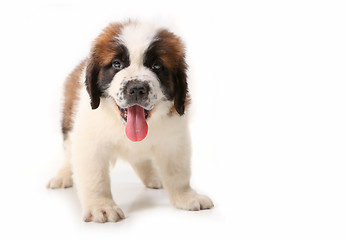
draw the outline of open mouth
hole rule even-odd
[[[125,122],[126,124],[127,120],[128,112],[128,108],[122,108],[118,107],[120,111],[120,114],[122,118]],[[150,111],[145,109],[143,109],[144,111],[144,115],[146,120],[148,118],[149,114]]]
[[[122,118],[125,123],[125,131],[126,135],[131,141],[138,142],[143,140],[147,136],[148,130],[148,126],[146,120],[147,119],[149,115],[149,111],[138,105],[136,105],[126,108],[122,108],[118,107],[120,111],[120,114]]]

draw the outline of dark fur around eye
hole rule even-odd
[[[94,110],[99,106],[100,102],[100,97],[107,97],[105,93],[111,82],[115,74],[125,68],[130,66],[130,62],[128,50],[125,46],[121,45],[116,45],[116,43],[111,40],[105,49],[95,46],[89,59],[86,76],[86,82],[87,90],[90,96],[91,100],[91,105]],[[113,55],[112,60],[106,60],[106,58],[111,52]]]

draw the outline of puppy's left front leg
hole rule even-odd
[[[110,187],[109,166],[109,156],[104,156],[107,151],[105,151],[96,147],[92,148],[88,147],[87,149],[83,149],[83,151],[79,148],[75,148],[73,155],[74,159],[73,163],[74,171],[74,178],[83,210],[83,217],[84,221],[105,222],[115,222],[125,218],[124,214],[117,206],[113,200]]]
[[[163,182],[164,186],[168,193],[170,200],[175,207],[186,210],[195,211],[212,208],[214,206],[210,198],[204,195],[199,195],[196,191],[191,188],[190,183],[190,178],[191,174],[190,167],[190,151],[186,151],[190,148],[185,147],[183,151],[176,151],[166,154],[160,154],[157,156],[156,163],[159,167],[161,178]]]

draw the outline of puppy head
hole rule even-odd
[[[179,37],[167,30],[156,28],[150,25],[134,22],[130,22],[123,24],[111,24],[95,39],[88,62],[86,74],[86,87],[91,100],[91,106],[94,110],[99,107],[101,98],[112,98],[116,104],[123,122],[126,126],[127,136],[134,141],[145,138],[147,131],[147,125],[146,120],[151,116],[151,112],[156,111],[154,107],[162,102],[170,102],[179,115],[184,115],[187,95],[187,83],[185,55],[184,45]],[[140,131],[139,137],[135,134]],[[170,113],[172,107],[168,107]]]

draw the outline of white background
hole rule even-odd
[[[155,238],[166,239],[224,238],[229,239],[354,239],[359,238],[360,191],[359,164],[359,47],[360,42],[358,9],[354,2],[305,0],[301,1],[262,0],[248,1],[135,1],[103,1],[93,1],[54,1],[0,3],[0,110],[1,167],[0,172],[0,234],[2,239],[33,237],[40,239],[58,239],[78,237],[85,239],[125,239]],[[76,64],[88,53],[91,42],[110,21],[120,21],[128,18],[143,18],[161,22],[182,36],[187,45],[190,91],[192,95],[191,126],[193,137],[193,187],[214,199],[215,209],[202,212],[185,212],[171,207],[165,191],[145,189],[128,166],[120,162],[112,172],[112,188],[115,201],[125,212],[127,219],[119,223],[95,224],[82,222],[80,206],[74,189],[52,191],[45,189],[46,182],[54,175],[62,160],[60,125],[61,94],[63,80]]]

